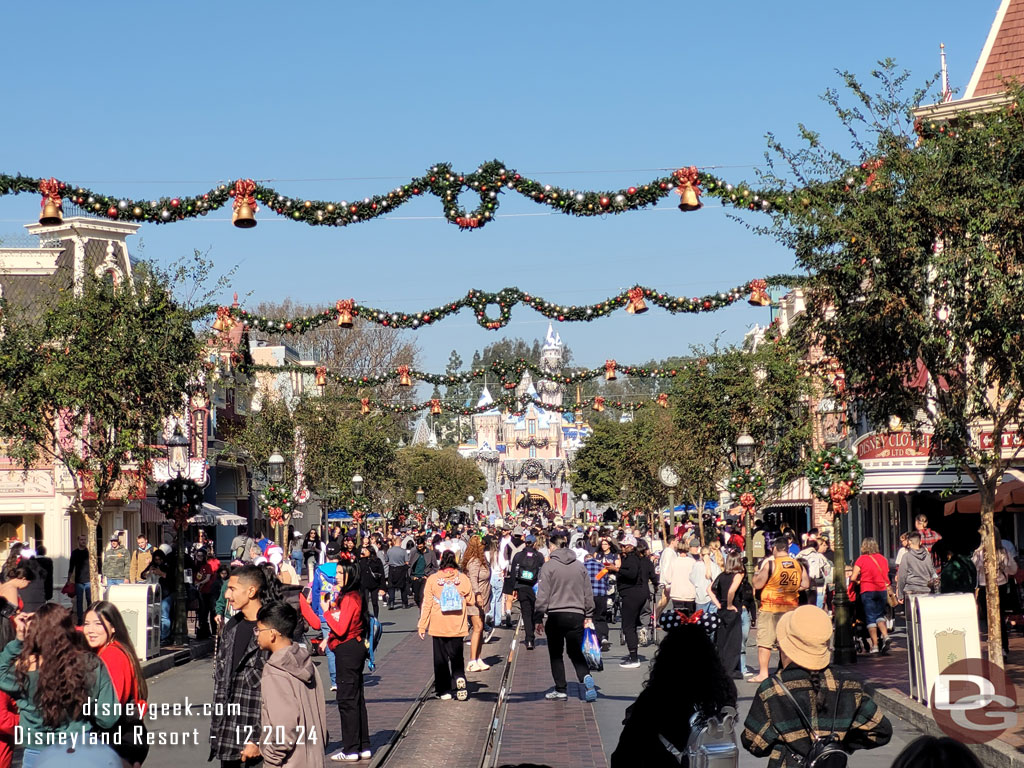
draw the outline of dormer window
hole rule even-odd
[[[537,430],[536,419],[529,419],[528,422],[528,435],[535,435]]]

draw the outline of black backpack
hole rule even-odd
[[[816,731],[792,694],[779,677],[774,677],[792,704],[798,715],[812,742],[809,751],[804,755],[797,754],[790,746],[789,748],[796,758],[798,764],[806,768],[846,768],[850,754],[842,744],[841,740],[836,736],[834,731],[842,685],[840,680],[832,720],[832,729],[826,737],[815,737]]]

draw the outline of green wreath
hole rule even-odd
[[[168,520],[174,522],[176,528],[182,528],[188,525],[188,519],[199,511],[203,502],[203,490],[195,481],[189,478],[179,476],[169,480],[158,487],[157,492],[157,499],[158,507]]]
[[[848,490],[847,497],[856,495],[862,486],[864,477],[863,467],[855,455],[837,445],[814,453],[809,458],[806,465],[806,473],[812,493],[819,499],[824,501],[835,500],[833,493],[833,485],[842,485]]]
[[[259,500],[267,516],[274,526],[283,524],[294,509],[294,501],[292,496],[282,484],[271,484],[260,495]]]
[[[755,470],[743,469],[733,473],[727,484],[727,489],[732,500],[737,502],[744,506],[756,507],[762,504],[766,487],[764,476]],[[743,504],[745,494],[750,494],[752,499],[748,497],[746,501],[753,501],[753,504]]]

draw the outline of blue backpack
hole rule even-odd
[[[456,586],[459,583],[457,577],[456,580],[443,583],[441,594],[439,599],[440,609],[442,613],[453,612],[461,612],[463,609],[463,599]]]

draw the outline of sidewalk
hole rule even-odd
[[[908,644],[904,625],[900,622],[890,636],[893,640],[893,647],[887,655],[859,655],[857,664],[838,667],[846,673],[863,681],[865,687],[884,708],[909,722],[926,733],[937,736],[945,736],[936,724],[929,708],[910,698],[910,687],[908,661]],[[1024,766],[1024,718],[1019,718],[1017,724],[991,743],[971,746],[984,764],[993,768],[1005,766]],[[1015,631],[1010,638],[1010,652],[1005,661],[1006,668],[1019,691],[1024,692],[1024,636]],[[1024,712],[1024,698],[1017,707],[1018,713]],[[984,653],[985,643],[983,634],[982,647]]]

